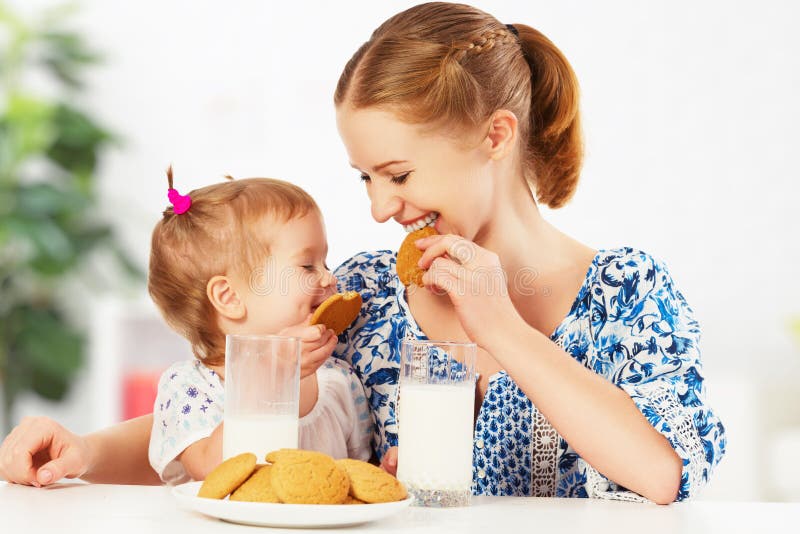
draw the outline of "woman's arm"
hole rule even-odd
[[[468,336],[494,356],[537,408],[586,462],[612,481],[657,503],[668,503],[675,500],[681,485],[683,462],[669,441],[651,425],[628,394],[604,377],[583,366],[547,337],[526,323],[517,311],[506,293],[495,289],[506,285],[505,275],[497,255],[457,236],[431,236],[416,243],[425,252],[419,266],[429,269],[422,279],[426,286],[435,286],[447,292]]]
[[[637,408],[630,396],[603,377],[582,366],[548,338],[525,323],[520,318],[513,327],[509,327],[485,348],[493,354],[537,408],[584,460],[608,478],[656,503],[665,504],[673,502],[676,498],[681,480],[682,462],[666,438],[653,427]]]
[[[160,484],[160,479],[150,466],[148,458],[148,447],[152,424],[152,413],[113,426],[101,431],[85,436],[76,435],[51,419],[44,417],[24,418],[20,423],[5,439],[0,447],[0,477],[10,482],[43,487],[64,478],[81,478],[90,482],[128,484]]]
[[[148,451],[153,419],[152,413],[117,424],[84,437],[90,453],[86,471],[79,477],[84,480],[96,483],[130,484],[141,485],[159,485],[162,481],[151,467],[148,457]]]

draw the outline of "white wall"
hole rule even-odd
[[[712,396],[719,382],[719,405],[733,436],[725,468],[736,491],[720,490],[720,496],[750,496],[750,482],[763,484],[754,434],[799,420],[775,422],[775,413],[785,403],[799,404],[795,382],[800,372],[800,348],[788,337],[787,318],[800,315],[800,287],[796,276],[800,253],[796,207],[800,194],[793,157],[799,145],[800,102],[798,6],[795,2],[635,2],[548,2],[474,1],[504,22],[528,23],[547,34],[569,57],[581,83],[587,156],[580,190],[571,205],[546,215],[566,232],[595,247],[637,246],[665,259],[704,327],[704,354]],[[403,233],[397,225],[378,225],[370,219],[368,201],[339,141],[334,124],[332,93],[342,65],[382,20],[414,2],[364,2],[162,1],[114,2],[90,0],[77,20],[89,39],[104,52],[108,62],[93,72],[86,104],[124,139],[103,161],[101,186],[105,212],[113,216],[122,241],[142,265],[146,264],[151,229],[165,205],[164,167],[175,165],[176,185],[182,192],[217,180],[223,175],[279,177],[297,182],[317,198],[327,218],[332,266],[360,249],[395,247]],[[774,405],[741,406],[741,398],[760,399],[760,389],[778,379],[787,386]],[[15,0],[29,11],[52,1]]]

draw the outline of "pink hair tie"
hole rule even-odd
[[[167,174],[169,186],[168,193],[168,200],[173,206],[173,212],[178,215],[182,214],[188,211],[192,203],[189,195],[180,195],[178,191],[173,188],[172,166],[170,165],[167,170]]]

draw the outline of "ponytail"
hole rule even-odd
[[[529,179],[540,202],[552,208],[561,207],[573,196],[578,181],[583,157],[583,147],[579,116],[579,90],[576,77],[569,63],[559,49],[544,35],[530,26],[515,24],[524,56],[531,70],[531,92],[530,123],[528,137],[528,161],[532,166],[533,175]]]

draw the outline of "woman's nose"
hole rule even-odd
[[[393,194],[389,188],[384,188],[376,187],[374,183],[370,189],[371,210],[373,218],[379,223],[383,223],[387,221],[402,210],[402,200]]]

